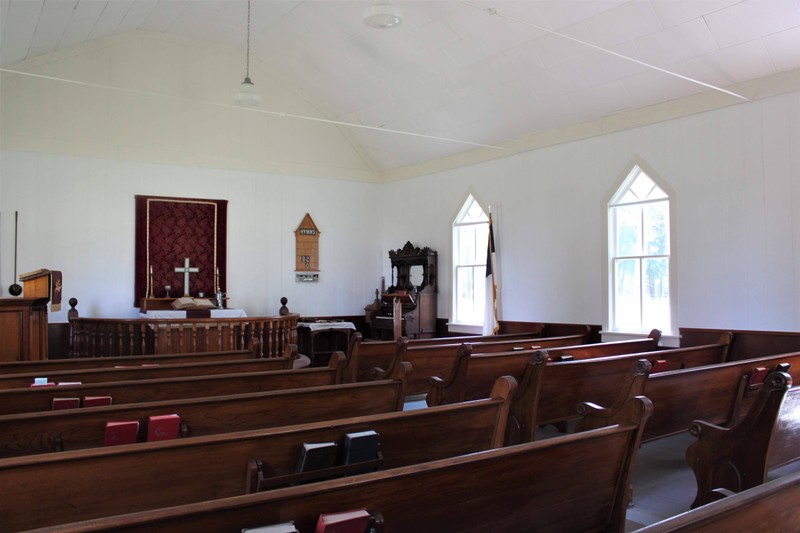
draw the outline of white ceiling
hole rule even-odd
[[[669,73],[673,73],[719,88],[800,68],[800,0],[523,0],[465,1],[391,0],[404,14],[400,27],[373,30],[362,23],[363,10],[381,0],[252,0],[252,61],[258,61],[287,85],[314,99],[327,119],[429,136],[431,140],[410,150],[400,135],[353,127],[352,134],[377,171],[385,172],[475,149],[473,144],[496,145],[530,134],[628,111],[713,89]],[[87,41],[133,30],[173,33],[245,48],[247,2],[243,0],[0,0],[0,64],[6,69],[20,61]],[[281,111],[270,107],[269,94],[262,94],[262,108]]]

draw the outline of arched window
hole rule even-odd
[[[666,333],[672,330],[672,316],[670,290],[671,251],[670,196],[639,165],[635,165],[608,203],[609,295],[609,330],[620,332],[645,332],[656,327]]]
[[[486,265],[489,219],[487,214],[474,197],[470,194],[458,214],[453,224],[453,311],[452,322],[456,324],[471,325],[483,325],[486,296],[485,292]]]

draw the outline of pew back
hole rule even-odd
[[[234,530],[293,520],[299,531],[313,531],[320,513],[363,508],[382,515],[384,532],[409,531],[516,532],[534,529],[538,531],[624,531],[631,466],[638,446],[638,432],[651,408],[646,398],[639,398],[639,423],[629,423],[544,441],[503,448],[389,470],[251,495],[101,519],[83,524],[75,523],[63,526],[71,531],[103,530],[128,531],[211,531]]]
[[[531,357],[535,350],[521,350],[508,352],[472,354],[472,345],[461,345],[457,357],[446,379],[434,376],[429,379],[429,387],[426,399],[427,405],[432,406],[450,404],[483,397],[490,391],[494,382],[499,376],[506,375],[512,376],[519,382]]]
[[[103,446],[105,425],[107,421],[136,420],[143,424],[151,416],[178,413],[189,437],[273,427],[403,410],[406,376],[411,370],[405,364],[391,379],[359,384],[338,385],[200,398],[160,401],[65,411],[53,411],[0,416],[0,457],[46,453],[61,450],[73,450]]]
[[[178,354],[108,357],[90,357],[52,360],[0,362],[0,374],[31,373],[38,373],[42,375],[49,372],[83,369],[100,368],[110,368],[120,365],[167,364],[197,363],[255,358],[253,350],[235,350],[235,351],[199,353],[195,352]]]
[[[452,370],[458,356],[460,344],[416,347],[409,347],[405,350],[399,349],[395,359],[385,371],[391,373],[393,367],[400,361],[407,361],[413,366],[414,372],[409,382],[408,394],[415,394],[427,392],[429,385],[429,379],[434,376],[444,377]],[[488,342],[470,343],[473,354],[483,353],[487,354],[505,352],[516,349],[523,349],[527,350],[571,345],[582,340],[582,335],[534,339],[528,339],[521,341],[503,341],[496,343]]]
[[[771,469],[797,460],[800,456],[800,387],[792,387],[786,394],[778,418],[777,424],[773,431],[773,436],[771,440],[767,460],[767,468]]]
[[[312,386],[331,385],[339,382],[345,355],[340,352],[338,357],[332,357],[330,367],[274,371],[237,373],[206,376],[188,376],[158,379],[25,388],[0,390],[0,415],[51,410],[53,398],[96,396],[110,396],[114,404],[124,404],[184,398],[192,398],[248,392],[256,392]]]
[[[735,361],[793,352],[800,351],[800,332],[736,330],[730,330],[706,328],[679,328],[681,340],[681,346],[693,346],[715,342],[713,339],[722,334],[731,335],[731,343],[729,361]]]
[[[500,378],[490,398],[432,409],[398,412],[285,427],[268,430],[235,433],[148,444],[130,445],[11,459],[0,461],[0,479],[16,489],[5,494],[0,520],[4,527],[15,530],[49,526],[67,522],[241,495],[245,493],[244,468],[250,459],[260,459],[271,476],[294,474],[302,443],[334,441],[341,446],[344,433],[371,430],[380,434],[381,470],[447,458],[502,446],[510,398],[516,386],[512,378]],[[99,471],[109,475],[98,476]]]
[[[45,377],[49,382],[70,382],[93,383],[158,379],[185,376],[194,376],[284,370],[288,369],[289,358],[281,357],[262,359],[245,359],[210,362],[136,366],[119,365],[107,368],[91,368],[30,373],[0,374],[0,389],[24,388],[33,383],[35,378]]]
[[[653,329],[647,338],[630,340],[606,342],[547,348],[549,357],[553,360],[559,360],[564,357],[568,356],[575,360],[645,352],[659,350],[658,344],[661,336],[660,330]]]
[[[344,380],[348,382],[365,381],[371,369],[376,367],[383,368],[388,368],[396,353],[397,341],[364,341],[360,333],[355,333],[351,336],[348,348]],[[426,339],[407,339],[408,346],[429,346],[445,344],[458,344],[485,341],[509,341],[533,339],[539,337],[544,324],[531,324],[528,331],[523,332],[497,335],[470,335],[447,337],[438,337]]]

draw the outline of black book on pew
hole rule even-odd
[[[367,461],[372,461],[378,458],[378,454],[380,445],[379,438],[379,434],[373,430],[369,430],[360,432],[346,433],[344,439],[344,453],[343,464],[354,464]],[[374,467],[363,471],[377,470]]]
[[[331,468],[337,465],[338,445],[334,442],[322,442],[320,443],[304,443],[298,461],[295,472],[300,473],[323,469],[327,468]]]

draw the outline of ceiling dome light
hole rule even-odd
[[[397,26],[402,22],[402,18],[400,10],[388,4],[377,4],[366,9],[363,15],[363,20],[365,24],[373,28],[382,29],[391,28]]]
[[[254,85],[249,77],[245,77],[235,98],[236,103],[243,106],[255,106],[261,104],[261,97],[256,93]]]

